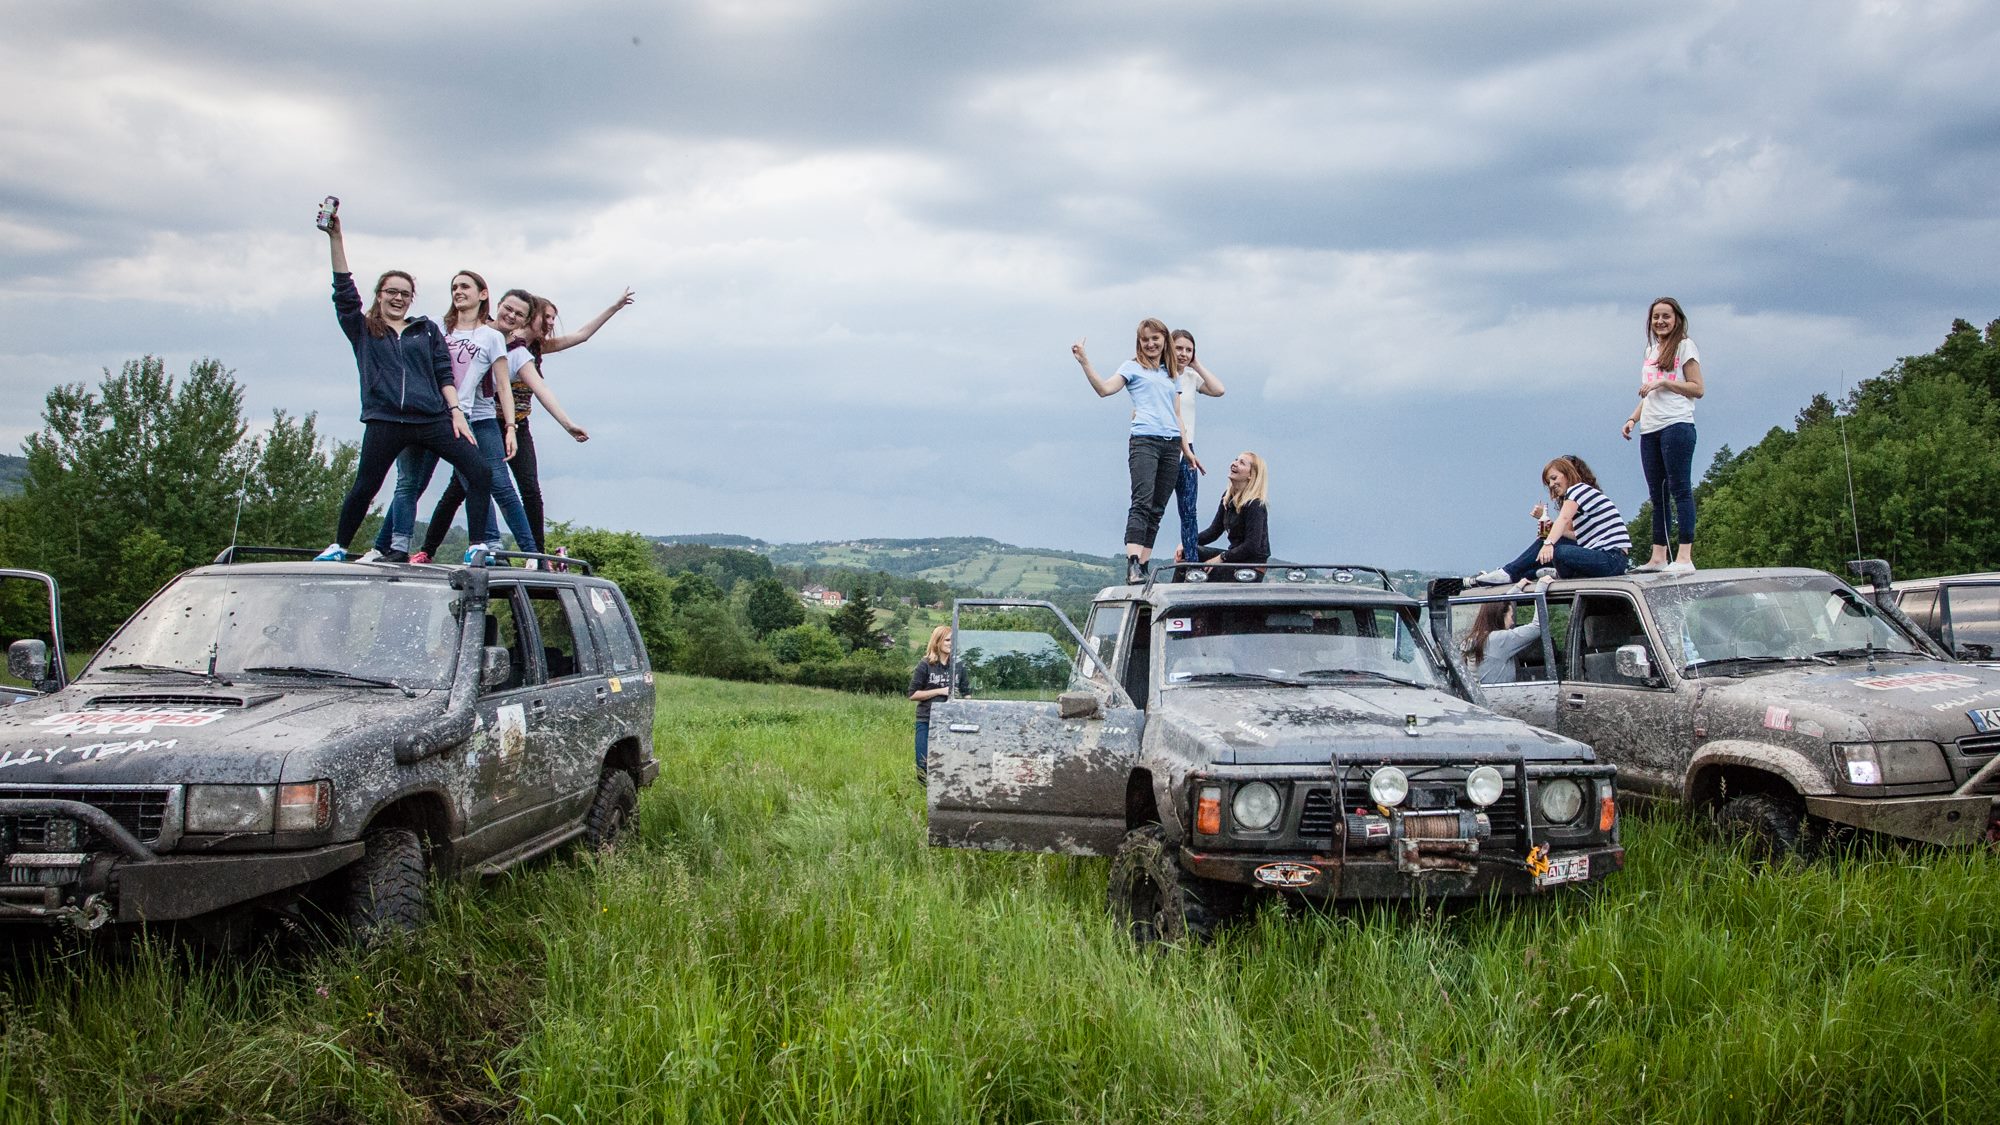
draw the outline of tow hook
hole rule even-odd
[[[78,931],[87,933],[98,929],[110,921],[111,913],[108,905],[100,894],[90,894],[78,905],[61,909],[58,914]]]

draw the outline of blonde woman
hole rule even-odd
[[[1134,403],[1127,446],[1130,498],[1124,536],[1128,583],[1144,582],[1168,497],[1174,492],[1183,459],[1200,466],[1184,438],[1179,390],[1180,363],[1169,347],[1169,328],[1157,318],[1147,318],[1137,326],[1134,357],[1122,363],[1110,378],[1101,378],[1094,372],[1081,339],[1071,349],[1096,395],[1107,398],[1125,389]]]
[[[1268,562],[1271,552],[1268,532],[1267,473],[1264,461],[1255,452],[1243,451],[1231,462],[1227,471],[1228,483],[1212,523],[1198,538],[1202,562],[1263,564]],[[1225,549],[1207,547],[1227,532],[1230,545]],[[1186,562],[1183,548],[1176,548],[1176,562]],[[1212,572],[1212,577],[1221,577],[1227,572]]]
[[[951,692],[951,671],[952,631],[950,625],[939,625],[932,630],[923,659],[916,667],[910,681],[909,698],[916,702],[915,761],[918,776],[921,780],[926,774],[929,715],[934,700],[948,698]]]

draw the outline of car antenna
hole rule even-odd
[[[1854,539],[1856,560],[1863,557],[1858,521],[1858,508],[1853,480],[1851,454],[1846,433],[1844,416],[1836,408],[1835,417],[1842,446],[1851,523]],[[1868,674],[1873,675],[1876,671],[1875,658],[1873,646],[1873,620],[1868,625],[1865,641]],[[1851,395],[1843,368],[1841,372],[1844,400]]]
[[[241,516],[247,491],[247,477],[256,460],[262,440],[253,440],[251,449],[246,459],[239,483],[237,502],[229,547],[229,557],[233,558],[233,552],[239,537]],[[219,644],[223,621],[222,615],[218,613],[215,632],[208,650],[207,678],[211,681],[218,681],[217,669],[219,654]]]

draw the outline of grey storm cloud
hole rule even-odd
[[[1113,551],[1124,506],[1122,403],[1095,400],[1066,353],[1076,337],[1114,364],[1141,315],[1192,326],[1231,393],[1200,414],[1207,459],[1252,446],[1271,460],[1278,551],[1436,567],[1485,565],[1517,548],[1538,467],[1552,451],[1585,453],[1628,512],[1643,496],[1634,452],[1618,438],[1650,297],[1673,292],[1688,304],[1715,392],[1702,403],[1699,460],[1785,423],[1804,400],[1936,345],[1954,316],[1989,319],[2000,225],[1990,187],[2000,169],[2000,89],[1987,76],[2000,33],[1977,4],[1235,4],[963,5],[805,0],[692,0],[674,5],[493,3],[454,21],[413,19],[408,5],[13,4],[0,63],[0,390],[24,406],[0,422],[8,446],[33,429],[40,394],[142,353],[223,357],[244,382],[252,412],[318,410],[338,437],[354,438],[352,366],[327,314],[324,246],[303,220],[323,192],[343,195],[357,271],[411,267],[427,311],[460,266],[556,295],[575,326],[630,283],[640,302],[549,371],[592,443],[543,453],[553,514],[651,532],[728,529],[777,539],[973,533],[1073,549]]]

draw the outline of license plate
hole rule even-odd
[[[1967,715],[1977,730],[1983,733],[1993,733],[2000,732],[2000,708],[1969,710]]]
[[[1536,884],[1541,887],[1588,880],[1590,872],[1590,858],[1587,854],[1552,859],[1548,870],[1536,878]]]

